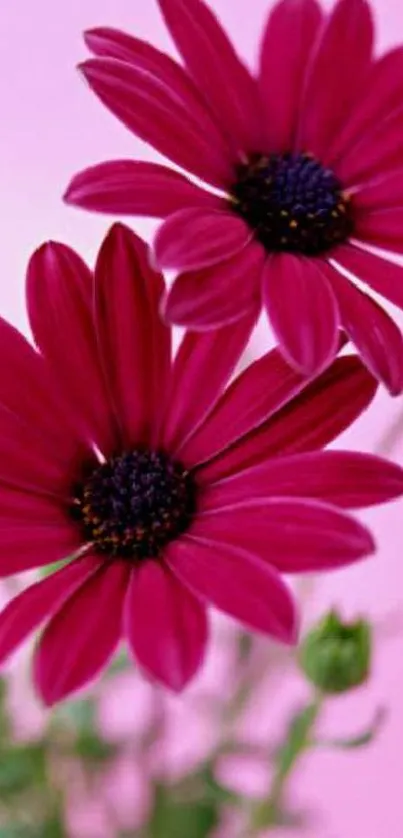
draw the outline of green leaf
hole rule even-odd
[[[177,802],[174,790],[160,786],[157,790],[154,813],[147,829],[147,838],[207,838],[210,832],[218,823],[218,814],[216,804],[202,800],[195,802]]]
[[[387,714],[385,708],[381,707],[376,710],[374,718],[369,728],[353,737],[344,738],[326,739],[315,740],[313,744],[318,747],[323,747],[341,749],[355,749],[369,744],[375,739],[384,723]]]
[[[54,816],[44,822],[39,824],[17,823],[11,823],[0,828],[0,838],[68,838],[61,817]]]
[[[45,782],[46,771],[45,764],[45,753],[43,747],[39,744],[29,746],[17,747],[9,750],[0,752],[0,800],[4,798],[16,795],[27,789]]]

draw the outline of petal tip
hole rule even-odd
[[[377,551],[377,544],[375,539],[370,530],[365,527],[362,527],[362,537],[360,542],[360,546],[357,550],[357,554],[359,550],[358,558],[365,558],[375,554]]]
[[[70,205],[75,205],[79,199],[79,194],[80,194],[75,182],[77,180],[74,178],[68,183],[67,187],[62,195],[62,199],[65,204]]]

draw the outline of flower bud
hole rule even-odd
[[[307,678],[323,693],[338,694],[345,692],[364,683],[368,678],[371,661],[371,629],[369,623],[363,619],[352,623],[343,623],[335,611],[331,611],[317,626],[310,631],[302,643],[299,654],[300,665]]]

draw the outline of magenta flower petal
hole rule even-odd
[[[402,93],[403,55],[403,47],[398,47],[386,53],[373,63],[368,75],[361,99],[357,101],[354,108],[341,131],[334,136],[329,146],[328,161],[330,165],[347,155],[371,130],[375,125],[375,128],[397,108],[401,105]]]
[[[325,160],[327,148],[335,133],[339,131],[355,102],[371,66],[373,37],[373,23],[370,9],[366,0],[338,0],[324,30],[308,74],[302,108],[299,135],[299,145]],[[344,60],[340,62],[340,55],[344,55]]]
[[[165,318],[170,322],[185,326],[190,329],[212,329],[233,322],[250,313],[256,311],[256,320],[260,309],[261,283],[265,259],[264,251],[257,243],[245,248],[233,257],[215,266],[181,274],[175,281],[164,302],[163,311]]]
[[[254,152],[262,146],[262,127],[260,115],[260,105],[256,82],[238,57],[231,43],[214,14],[202,0],[158,0],[162,13],[173,38],[183,58],[189,73],[204,96],[208,105],[212,110],[219,125],[223,126],[240,150],[246,152]]]
[[[359,247],[350,245],[338,247],[333,255],[336,262],[348,271],[369,285],[372,289],[386,298],[399,307],[403,309],[403,271],[402,267]]]
[[[15,328],[0,318],[0,356],[8,361],[2,364],[0,375],[0,407],[1,421],[6,426],[14,423],[16,434],[25,427],[28,441],[31,427],[34,435],[38,440],[39,450],[45,451],[55,463],[62,463],[66,468],[66,463],[74,459],[78,452],[83,452],[84,443],[81,429],[74,407],[62,397],[62,391],[57,385],[57,379],[51,375],[48,367],[40,356]]]
[[[343,327],[356,347],[364,363],[380,382],[384,383],[392,395],[398,395],[403,389],[403,337],[401,331],[385,311],[369,296],[363,293],[340,273],[330,266],[324,266],[337,298],[339,306]]]
[[[401,141],[403,126],[403,109],[400,104],[393,112],[384,119],[374,124],[371,128],[336,164],[335,168],[339,176],[348,187],[364,184],[366,180],[371,180],[375,178],[380,178],[403,166],[403,155]]]
[[[125,630],[135,658],[153,678],[175,691],[181,691],[199,668],[204,657],[208,631],[206,612],[205,608],[193,594],[179,583],[163,564],[150,560],[141,564],[132,576],[125,604]]]
[[[46,441],[44,434],[33,425],[23,421],[6,407],[0,405],[0,481],[8,487],[51,496],[55,499],[66,500],[80,460],[78,446],[72,452],[69,444],[72,440],[66,439],[65,449],[62,441],[58,447],[57,441],[49,439]],[[29,390],[33,386],[31,378]],[[91,461],[91,453],[87,459]]]
[[[127,63],[111,58],[93,58],[79,66],[89,85],[106,107],[132,131],[178,165],[211,183],[221,187],[231,181],[231,162],[225,142],[206,109],[200,115],[200,99],[189,90],[185,97],[183,87],[174,86],[146,67]]]
[[[0,484],[0,527],[10,523],[35,522],[41,524],[47,524],[55,522],[60,522],[61,515],[65,510],[65,505],[67,498],[60,498],[54,499],[49,496],[26,491]]]
[[[340,434],[363,412],[373,399],[377,388],[377,383],[373,377],[361,364],[355,356],[337,359],[329,369],[304,389],[299,395],[297,388],[294,395],[290,392],[289,401],[268,418],[268,420],[242,438],[228,450],[224,450],[218,457],[198,470],[198,481],[206,485],[233,474],[239,470],[261,464],[265,458],[319,449],[330,443]]]
[[[195,430],[210,412],[221,395],[246,345],[254,324],[254,316],[242,318],[229,326],[203,333],[187,332],[180,345],[173,366],[169,398],[167,408],[162,440],[165,447],[174,452]],[[202,388],[199,381],[203,381]]]
[[[106,453],[115,449],[116,431],[103,381],[95,332],[93,328],[93,275],[77,254],[65,245],[51,242],[44,245],[35,252],[30,261],[27,274],[27,299],[30,324],[38,347],[56,375],[61,377],[66,398],[80,417],[87,437]]]
[[[378,211],[386,208],[403,207],[403,170],[400,169],[378,180],[371,181],[360,186],[359,190],[355,192],[353,196],[354,206],[360,214],[364,212]]]
[[[277,254],[268,261],[264,272],[263,289],[263,296],[268,316],[282,350],[287,360],[303,374],[312,375],[321,372],[333,359],[337,353],[338,340],[339,313],[335,298],[329,282],[318,270],[314,263],[290,254]]]
[[[163,218],[185,207],[198,207],[215,209],[220,206],[220,200],[214,195],[198,187],[186,178],[173,170],[159,164],[130,160],[117,160],[96,165],[86,169],[75,176],[69,185],[64,196],[65,202],[96,211],[115,214],[137,215]]]
[[[157,234],[154,245],[157,263],[164,268],[177,268],[185,271],[202,269],[218,263],[241,252],[251,240],[252,234],[242,219],[228,212],[194,208],[182,210],[171,215],[160,228]]]
[[[298,622],[295,604],[291,592],[274,569],[268,563],[258,562],[244,550],[237,548],[233,543],[228,547],[215,542],[210,543],[207,536],[194,537],[191,533],[179,541],[167,551],[167,560],[171,568],[181,581],[209,603],[257,631],[270,635],[283,642],[292,644],[296,642],[298,631]]]
[[[111,229],[100,251],[95,271],[96,288],[95,293],[97,328],[106,376],[121,427],[124,444],[130,446],[148,443],[157,432],[164,404],[164,395],[167,391],[171,359],[171,335],[160,319],[158,310],[164,289],[163,277],[151,269],[145,244],[133,232],[118,223]]]
[[[372,506],[403,495],[403,468],[377,456],[362,453],[345,451],[319,451],[274,458],[264,463],[239,472],[208,487],[202,501],[203,511],[212,511],[259,498],[268,498],[277,496],[290,497],[300,497],[302,488],[305,498],[316,498],[341,507],[350,508]]]
[[[306,72],[323,17],[321,9],[316,0],[281,0],[271,10],[262,40],[260,60],[260,77],[261,97],[265,122],[267,140],[274,151],[282,151],[287,148],[294,148],[299,109]]]
[[[96,573],[91,575],[58,609],[44,630],[35,656],[34,667],[35,681],[40,694],[46,705],[52,705],[83,686],[103,669],[116,647],[122,635],[122,614],[123,602],[131,567],[126,562],[116,562],[111,564],[106,563]]]
[[[74,561],[47,577],[31,585],[12,599],[0,613],[0,661],[2,662],[27,638],[29,634],[40,626],[48,616],[55,612],[71,594],[93,575],[99,566],[99,561],[92,556],[88,556]]]
[[[362,214],[357,218],[356,231],[358,238],[371,245],[399,253],[403,253],[403,240],[402,236],[403,222],[403,206],[390,209],[384,209]]]
[[[84,36],[86,44],[92,53],[97,56],[116,59],[127,64],[136,70],[148,77],[149,90],[153,90],[150,79],[159,87],[163,86],[165,90],[170,89],[175,99],[176,108],[180,105],[186,112],[187,120],[191,119],[197,128],[203,126],[205,131],[209,133],[214,142],[219,139],[220,148],[229,152],[229,147],[221,129],[221,119],[217,122],[212,119],[211,110],[204,102],[199,90],[193,83],[188,73],[175,61],[171,57],[157,49],[147,42],[116,29],[105,27],[100,27],[85,31]],[[159,99],[162,105],[163,100]]]
[[[376,549],[373,539],[367,528],[351,516],[331,505],[311,499],[276,497],[236,504],[230,507],[198,516],[190,534],[220,545],[235,545],[265,562],[269,562],[284,573],[293,573],[322,570],[344,566],[371,554]]]
[[[83,544],[81,534],[72,522],[68,521],[67,515],[60,512],[58,519],[51,520],[47,522],[19,522],[8,521],[0,523],[0,577],[10,576],[37,567],[41,567],[61,560],[75,553],[82,548]]]
[[[213,457],[264,422],[303,389],[307,381],[287,364],[276,348],[248,367],[228,388],[214,409],[192,437],[181,449],[181,457],[185,462],[200,463]]]

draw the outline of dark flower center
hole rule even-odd
[[[82,524],[85,538],[94,543],[97,550],[110,556],[138,559],[158,556],[163,547],[186,530],[190,524],[195,510],[196,488],[193,478],[182,465],[161,452],[136,450],[110,459],[95,469],[76,493],[73,512]]]
[[[241,215],[255,232],[257,237],[268,251],[284,251],[299,252],[314,255],[322,252],[347,239],[353,231],[352,211],[348,196],[343,191],[342,186],[332,171],[322,166],[317,160],[306,154],[273,154],[269,156],[257,155],[246,164],[242,164],[238,170],[238,178],[231,190],[234,211]]]

